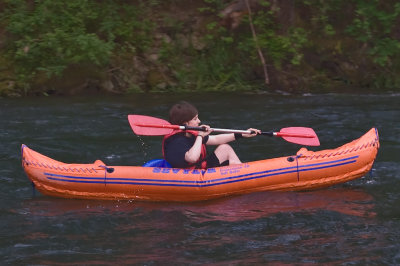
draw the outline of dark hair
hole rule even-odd
[[[198,110],[191,104],[185,101],[182,101],[172,106],[169,112],[169,121],[171,124],[182,125],[186,122],[190,121],[191,120],[197,115],[198,115]]]

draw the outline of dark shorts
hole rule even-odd
[[[213,154],[207,156],[206,159],[207,164],[207,168],[213,168],[222,166],[226,166],[229,165],[229,161],[227,160],[221,163],[219,161],[215,153],[211,153]]]

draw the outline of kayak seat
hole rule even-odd
[[[166,160],[162,159],[154,159],[152,160],[151,160],[147,162],[142,166],[145,167],[157,167],[168,168],[172,168],[172,167]]]

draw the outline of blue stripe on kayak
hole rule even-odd
[[[91,183],[114,184],[141,185],[171,186],[192,187],[206,187],[226,184],[250,180],[279,175],[297,172],[297,165],[292,167],[282,168],[247,174],[216,179],[205,181],[195,181],[155,179],[120,178],[88,177],[81,177],[62,175],[48,173],[44,173],[48,179],[52,180],[77,183]],[[355,163],[358,156],[354,156],[348,158],[321,163],[299,166],[299,172],[303,172],[324,169]]]

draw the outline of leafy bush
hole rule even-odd
[[[355,16],[351,25],[347,28],[347,32],[358,40],[368,45],[369,49],[369,53],[372,57],[373,62],[381,66],[385,66],[391,63],[391,56],[400,56],[400,41],[391,36],[396,21],[400,14],[400,3],[395,3],[394,5],[390,3],[386,5],[381,2],[383,1],[371,0],[367,1],[357,0],[356,5]]]
[[[20,81],[27,82],[37,76],[39,72],[45,73],[48,77],[62,74],[63,70],[70,65],[82,63],[88,64],[103,65],[107,64],[115,49],[122,49],[127,42],[137,49],[146,49],[150,42],[150,32],[152,28],[150,21],[143,17],[143,7],[139,5],[125,4],[124,0],[110,0],[98,1],[76,0],[60,1],[48,0],[36,1],[14,0],[6,0],[6,7],[1,20],[7,25],[9,58],[14,61],[15,69]]]

